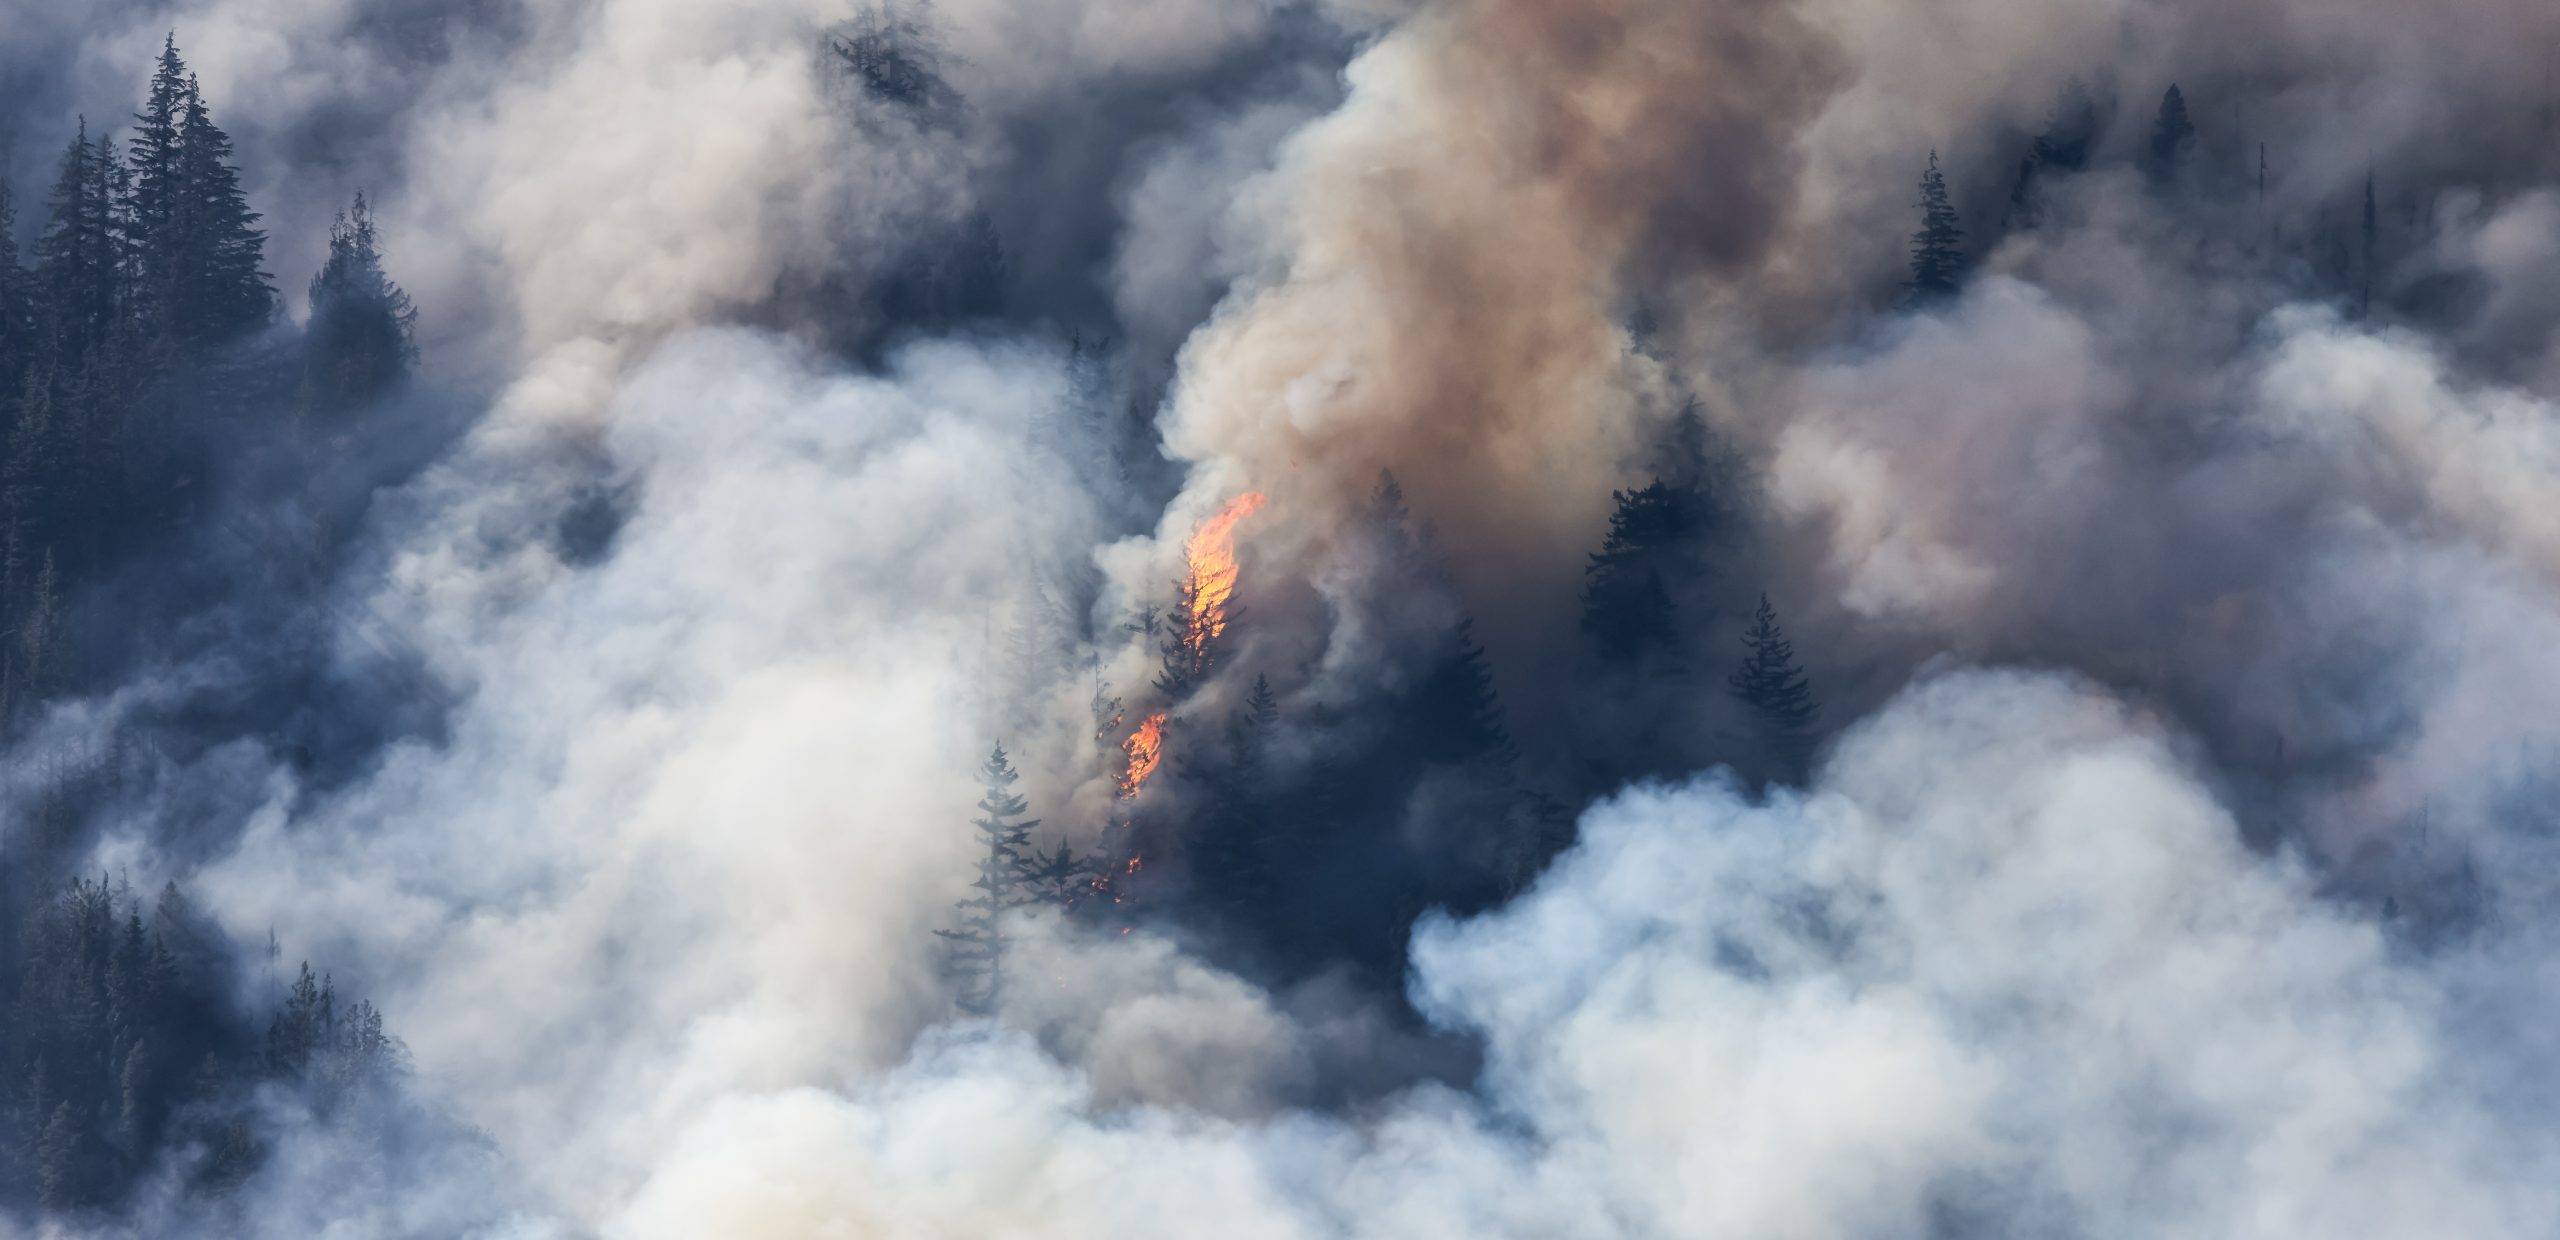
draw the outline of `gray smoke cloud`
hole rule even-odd
[[[2560,15],[2520,0],[2453,4],[2416,32],[2389,6],[1449,0],[1412,4],[964,2],[891,10],[835,1],[348,4],[226,1],[41,15],[7,64],[22,202],[33,130],[113,111],[173,23],[237,136],[278,236],[308,237],[347,191],[375,186],[396,273],[427,308],[429,358],[483,413],[444,457],[377,503],[337,603],[342,665],[401,650],[453,699],[438,734],[394,742],[345,787],[308,788],[252,744],[165,762],[152,788],[219,787],[241,821],[210,857],[165,842],[181,796],[132,807],[95,859],[138,876],[184,875],[222,924],[360,978],[414,1051],[418,1084],[488,1143],[419,1142],[361,1207],[332,1202],[348,1156],[301,1126],[245,1199],[270,1234],[1175,1235],[2531,1235],[2560,1227],[2550,1089],[2549,702],[2560,686],[2555,449],[2560,208],[2547,62]],[[1506,907],[1416,929],[1407,1029],[1363,1002],[1222,970],[1161,926],[1119,936],[1026,916],[1024,983],[992,1021],[953,1019],[929,934],[967,879],[968,768],[1001,737],[1056,840],[1087,846],[1113,795],[1090,698],[1143,685],[1153,651],[1119,627],[1173,576],[1190,530],[1241,491],[1273,497],[1246,540],[1260,610],[1241,669],[1306,665],[1304,701],[1393,677],[1381,631],[1477,616],[1523,738],[1559,719],[1581,565],[1665,422],[1694,397],[1759,474],[1748,568],[1782,603],[1843,730],[1810,789],[1757,797],[1717,772],[1624,790],[1582,813],[1579,843]],[[877,320],[862,294],[971,217],[991,219],[1018,276],[1003,325],[943,334]],[[1913,178],[1935,145],[1964,193],[1983,274],[1951,304],[1892,309]],[[1997,218],[2025,140],[2075,75],[2108,103],[2098,167],[2045,188],[2052,226],[2002,235]],[[927,118],[864,97],[827,38],[881,20],[911,23],[962,107]],[[1455,599],[1392,600],[1353,517],[1389,468],[1449,559]],[[2175,79],[2237,180],[2177,199],[2132,170],[2155,99]],[[31,752],[104,752],[118,721],[223,670],[184,665],[54,711]],[[2371,315],[2309,289],[2324,229],[2346,237],[2370,173],[2389,240]],[[1062,343],[1094,321],[1122,334],[1121,373],[1097,387]],[[1133,402],[1162,458],[1108,468]],[[13,764],[0,794],[24,805],[52,776]],[[592,538],[562,533],[600,495],[611,518]],[[186,1206],[154,1203],[140,1226],[182,1233]],[[278,249],[285,288],[317,259]]]
[[[1300,1114],[1246,1121],[1122,1102],[1021,1035],[964,1029],[934,1036],[885,1077],[841,1091],[801,1087],[733,1098],[699,1115],[614,1229],[653,1237],[742,1224],[758,1234],[1188,1234],[1207,1210],[1241,1235],[1623,1235],[2234,1234],[2533,1234],[2558,1219],[2548,1134],[2464,1077],[2467,1047],[2441,982],[2398,957],[2375,926],[2324,901],[2299,863],[2251,854],[2180,740],[2085,681],[2014,673],[1967,673],[1930,679],[1852,731],[1812,794],[1758,804],[1718,779],[1633,791],[1592,811],[1582,845],[1504,912],[1421,930],[1414,989],[1434,1019],[1483,1034],[1491,1065],[1481,1094],[1421,1089],[1357,1123]]]

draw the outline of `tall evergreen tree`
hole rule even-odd
[[[59,686],[61,678],[59,595],[55,553],[45,550],[27,595],[15,608],[11,645],[7,653],[8,686],[12,701],[39,701]]]
[[[1921,228],[1912,235],[1907,289],[1913,301],[1929,301],[1952,296],[1958,291],[1968,263],[1962,245],[1964,235],[1933,149],[1920,182]]]
[[[1153,683],[1169,700],[1180,702],[1208,677],[1216,639],[1201,630],[1198,621],[1200,581],[1188,573],[1174,583],[1174,599],[1158,623],[1160,670]]]
[[[1731,692],[1748,710],[1756,732],[1755,738],[1778,778],[1798,783],[1808,775],[1820,709],[1813,696],[1808,677],[1796,663],[1791,643],[1784,635],[1772,605],[1764,594],[1760,600],[1753,624],[1743,639],[1748,653],[1728,682]]]
[[[365,404],[399,386],[418,357],[413,331],[418,309],[381,268],[381,244],[374,231],[374,210],[359,192],[350,208],[342,212],[328,230],[328,259],[312,280],[312,315],[305,367],[305,406],[334,411]]]
[[[170,320],[176,337],[184,347],[199,348],[229,343],[266,325],[274,312],[275,294],[263,269],[265,236],[255,225],[262,217],[249,208],[234,165],[231,139],[212,119],[195,77],[189,76],[183,100],[179,133],[182,186],[179,261],[183,266]]]
[[[119,302],[121,269],[114,232],[114,205],[111,201],[105,142],[92,142],[84,123],[58,163],[57,179],[49,201],[50,219],[37,247],[36,280],[40,315],[47,329],[45,356],[54,372],[65,378],[85,365],[93,351],[106,342],[114,328]]]
[[[82,1110],[66,1099],[54,1105],[41,1130],[37,1152],[38,1203],[45,1212],[59,1215],[89,1204],[91,1172],[96,1159],[89,1130],[83,1121]]]
[[[13,424],[25,380],[39,350],[33,274],[24,266],[16,240],[17,216],[13,192],[5,180],[0,180],[0,434]]]
[[[315,1056],[334,1037],[336,1012],[334,985],[329,979],[316,978],[307,960],[301,964],[297,980],[281,1008],[273,1015],[266,1036],[267,1067],[278,1076],[294,1076],[306,1070]]]
[[[2181,89],[2173,83],[2165,92],[2155,119],[2149,149],[2149,170],[2156,179],[2164,183],[2173,181],[2183,174],[2197,140],[2197,131],[2189,116],[2188,108]]]
[[[982,849],[972,895],[955,903],[957,925],[934,933],[950,942],[946,965],[960,988],[958,1003],[963,1012],[979,1016],[992,1015],[1002,996],[1005,948],[1004,915],[1032,899],[1035,861],[1028,839],[1039,820],[1019,818],[1028,811],[1028,801],[1011,791],[1019,777],[999,744],[981,769],[985,790],[977,805],[981,815],[972,821]]]
[[[1444,763],[1511,757],[1511,743],[1486,652],[1473,636],[1473,619],[1462,619],[1442,639],[1435,657],[1404,703],[1405,738],[1422,761]]]
[[[311,282],[305,387],[306,408],[341,409],[362,405],[391,391],[405,379],[417,356],[412,331],[417,314],[408,296],[384,271],[372,211],[364,195],[358,192],[348,210],[338,215],[331,228],[328,260]]]
[[[1612,492],[1615,505],[1601,548],[1586,563],[1581,626],[1605,655],[1622,661],[1671,648],[1681,627],[1669,577],[1690,574],[1696,567],[1700,519],[1698,496],[1691,490],[1657,480],[1638,490]]]
[[[1268,838],[1276,789],[1269,766],[1269,747],[1279,719],[1278,700],[1265,676],[1257,676],[1247,697],[1226,730],[1224,752],[1209,759],[1185,762],[1186,772],[1201,786],[1203,806],[1194,827],[1190,858],[1194,885],[1219,895],[1227,905],[1253,910],[1276,893]]]
[[[133,237],[138,296],[144,315],[159,319],[173,313],[191,247],[185,234],[195,215],[189,195],[182,134],[191,79],[170,34],[166,40],[126,152],[131,185],[127,210]]]

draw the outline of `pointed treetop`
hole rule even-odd
[[[1921,227],[1911,237],[1908,289],[1913,301],[1933,300],[1951,296],[1959,289],[1967,263],[1962,244],[1964,235],[1935,152],[1932,148],[1920,184]]]
[[[1733,695],[1751,712],[1761,745],[1783,779],[1800,779],[1806,774],[1815,741],[1820,708],[1813,696],[1808,676],[1796,662],[1791,642],[1785,637],[1771,602],[1762,594],[1751,628],[1742,638],[1748,653],[1727,684]]]
[[[2168,179],[2181,172],[2197,138],[2197,131],[2192,121],[2181,89],[2174,82],[2164,93],[2155,121],[2150,150],[2152,174],[2157,178]]]

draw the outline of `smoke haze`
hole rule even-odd
[[[269,1081],[235,1106],[261,1155],[214,1188],[221,1142],[117,1138],[123,1190],[79,1203],[0,1174],[0,1229],[31,1235],[902,1236],[2538,1236],[2560,1231],[2553,817],[2560,795],[2560,8],[2518,0],[2391,4],[1807,0],[754,0],[128,0],[14,13],[0,83],[19,250],[34,264],[60,142],[125,129],[170,30],[234,140],[282,309],[231,349],[244,368],[318,334],[330,223],[362,189],[417,316],[415,374],[323,433],[281,395],[220,414],[188,518],[64,587],[79,672],[6,712],[0,835],[26,892],[79,875],[182,886],[218,955],[219,1005],[259,1036],[302,958],[376,1005],[407,1060],[366,1108]],[[969,919],[999,743],[1064,885]],[[1783,623],[1819,714],[1750,689],[1755,607]],[[1196,530],[1232,512],[1234,599],[1202,606]],[[1001,937],[1003,981],[981,978],[941,929]],[[1911,255],[1945,242],[1961,284],[1930,290]],[[1167,758],[1133,770],[1132,735],[1153,719]],[[1933,167],[1959,237],[1923,223]]]

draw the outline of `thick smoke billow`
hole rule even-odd
[[[619,1227],[635,1235],[687,1235],[743,1220],[772,1234],[1184,1234],[1208,1210],[1241,1234],[1723,1235],[2178,1234],[2538,1234],[2560,1217],[2548,1180],[2551,1141],[2468,1080],[2441,984],[2396,957],[2379,928],[2321,901],[2306,870],[2249,853],[2231,818],[2158,724],[2082,682],[2012,672],[1932,679],[1851,732],[1813,791],[1758,804],[1719,779],[1632,791],[1591,811],[1580,847],[1503,913],[1422,927],[1413,990],[1432,1019],[1482,1034],[1490,1063],[1476,1096],[1424,1088],[1357,1122],[1290,1114],[1248,1122],[1110,1103],[1097,1070],[1070,1071],[1016,1035],[929,1037],[897,1071],[840,1093],[797,1088],[740,1098],[698,1117]]]
[[[2466,0],[2417,21],[2385,4],[1807,0],[753,0],[137,0],[33,14],[0,52],[0,121],[20,262],[0,274],[0,607],[0,912],[0,1231],[33,1235],[930,1236],[2532,1236],[2560,1231],[2555,855],[2560,654],[2560,9]],[[263,234],[260,313],[198,341],[167,236],[115,170],[56,180],[74,132],[140,162],[153,58],[182,50]],[[96,190],[107,322],[79,351],[79,187]]]

